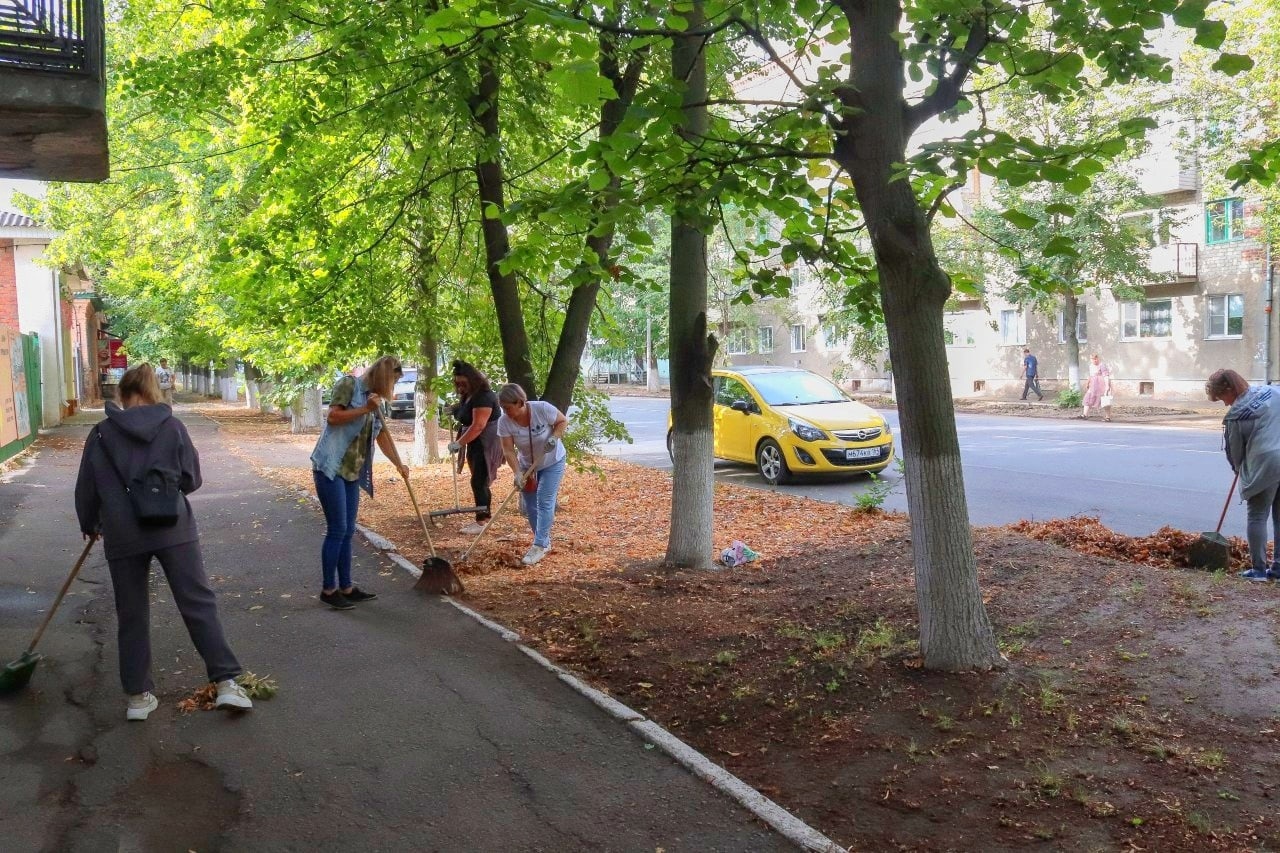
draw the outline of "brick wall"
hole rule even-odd
[[[16,282],[16,271],[13,244],[13,240],[0,240],[0,326],[5,326],[16,332],[19,328],[18,317],[18,302]]]

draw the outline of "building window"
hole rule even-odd
[[[835,325],[827,324],[822,327],[824,348],[829,349],[837,349],[842,347],[846,342],[847,336],[838,329]]]
[[[793,324],[791,327],[791,353],[806,352],[806,328],[804,324]]]
[[[963,313],[949,313],[944,318],[944,340],[946,346],[965,346],[970,347],[975,345],[975,340],[969,320],[969,316]]]
[[[746,354],[748,351],[748,334],[746,329],[741,327],[735,327],[730,330],[727,337],[727,347],[730,355],[735,355]]]
[[[1172,299],[1162,299],[1149,301],[1122,303],[1121,340],[1133,340],[1147,338],[1169,338],[1172,334]]]
[[[1244,204],[1242,199],[1232,198],[1209,203],[1205,207],[1206,233],[1206,244],[1212,244],[1228,242],[1244,239]]]
[[[1243,335],[1244,297],[1238,294],[1231,295],[1213,296],[1208,297],[1208,322],[1206,338],[1237,338]]]
[[[1076,332],[1076,336],[1079,343],[1087,343],[1087,306],[1077,305]],[[1059,342],[1066,342],[1067,338],[1065,323],[1065,312],[1059,312],[1058,316],[1059,338]]]
[[[1000,312],[999,323],[999,329],[1002,345],[1019,345],[1025,343],[1025,328],[1023,314],[1020,310],[1005,309]]]
[[[758,327],[758,348],[760,353],[771,353],[774,349],[774,331],[772,326]]]

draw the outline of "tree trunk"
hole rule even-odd
[[[415,417],[414,440],[409,464],[416,467],[440,461],[437,402],[434,390],[434,381],[438,375],[438,356],[437,343],[432,333],[424,332],[419,341],[420,367],[415,392]]]
[[[707,333],[707,283],[705,219],[705,202],[696,190],[678,200],[671,227],[670,292],[670,328],[673,479],[671,518],[665,563],[682,568],[709,568],[713,548],[712,529],[713,512],[712,401],[711,367],[717,340]],[[672,68],[674,78],[688,83],[683,96],[684,110],[681,133],[687,140],[705,135],[707,129],[706,74],[702,37],[682,36],[673,39]],[[690,32],[701,28],[704,19],[702,3],[696,0],[687,16]]]
[[[921,649],[926,668],[952,671],[993,668],[1003,663],[979,590],[945,348],[943,313],[951,282],[938,265],[927,220],[909,181],[894,177],[895,165],[903,162],[910,132],[905,122],[903,60],[898,43],[901,9],[895,0],[873,0],[863,4],[849,4],[852,55],[857,57],[851,81],[839,93],[845,108],[834,138],[836,160],[850,172],[876,258],[892,368],[897,385],[906,488],[911,525]]]
[[[1078,296],[1073,292],[1064,293],[1063,308],[1063,319],[1068,377],[1068,387],[1074,389],[1080,389],[1080,343],[1078,337],[1078,323],[1079,301]]]
[[[292,407],[292,418],[291,433],[307,433],[319,431],[321,427],[321,416],[322,408],[321,391],[318,387],[308,389],[301,394],[295,401]]]
[[[246,408],[257,411],[260,407],[260,396],[259,381],[262,374],[252,363],[246,363],[245,368],[246,400]]]
[[[554,404],[562,411],[567,411],[580,373],[582,356],[589,336],[591,315],[595,308],[601,284],[598,273],[584,262],[571,278],[576,284],[571,294],[564,321],[549,373],[543,399]],[[601,105],[598,138],[604,141],[616,133],[632,103],[644,64],[643,54],[637,55],[625,71],[618,65],[616,47],[611,37],[603,36],[600,41],[600,75],[613,83],[616,96]],[[602,224],[618,205],[621,179],[613,173],[607,186],[595,198],[596,216],[586,241],[586,250],[600,268],[609,268],[616,227]]]
[[[479,64],[479,79],[475,96],[468,102],[471,114],[482,135],[476,169],[487,274],[493,296],[508,381],[521,385],[531,399],[537,397],[536,379],[532,366],[526,329],[524,323],[517,280],[514,272],[501,272],[500,265],[510,252],[508,229],[501,217],[505,209],[505,175],[501,158],[502,146],[499,112],[500,73],[490,58],[482,58]]]

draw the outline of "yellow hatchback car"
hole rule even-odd
[[[771,484],[787,483],[797,473],[880,472],[891,463],[894,453],[893,439],[888,421],[867,406],[851,399],[831,381],[807,370],[774,366],[744,366],[731,370],[713,369],[714,421],[714,456],[719,459],[756,464],[762,479]]]

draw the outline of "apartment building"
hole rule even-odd
[[[1275,288],[1271,253],[1261,229],[1261,202],[1243,195],[1209,192],[1192,156],[1182,152],[1176,141],[1194,131],[1188,124],[1165,124],[1139,165],[1142,191],[1159,202],[1155,209],[1126,216],[1119,226],[1150,229],[1149,263],[1158,280],[1144,288],[1140,298],[1116,295],[1105,288],[1081,296],[1077,330],[1080,342],[1078,375],[1087,375],[1088,356],[1095,351],[1110,366],[1117,395],[1168,400],[1203,400],[1203,380],[1216,369],[1230,366],[1256,383],[1280,380],[1279,341],[1272,312]],[[987,281],[984,299],[954,300],[946,317],[948,366],[954,397],[1020,395],[1022,350],[1027,346],[1038,356],[1043,384],[1049,394],[1067,385],[1071,374],[1062,310],[1041,310],[1004,301],[1000,281]],[[799,366],[827,375],[851,390],[883,390],[891,385],[883,353],[869,365],[850,355],[847,343],[828,331],[820,292],[798,276],[795,297],[758,305],[754,317],[738,319],[728,340],[728,356],[733,364],[773,363]],[[988,188],[977,174],[959,202],[977,204]]]

